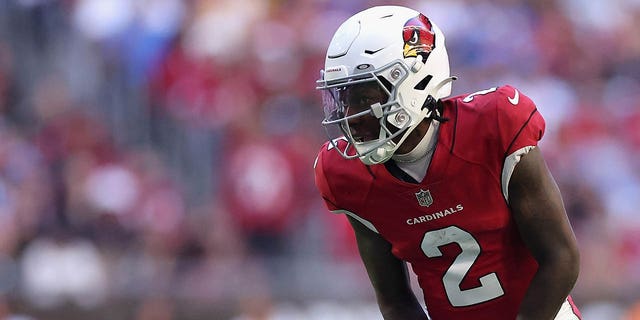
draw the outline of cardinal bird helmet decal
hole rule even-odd
[[[419,14],[418,16],[407,21],[404,26],[403,31],[404,48],[403,52],[404,58],[411,57],[416,57],[420,54],[426,59],[433,50],[435,46],[435,33],[433,30],[432,24],[428,18],[422,14]]]

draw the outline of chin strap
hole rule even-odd
[[[404,134],[398,143],[388,142],[379,146],[375,151],[371,151],[366,155],[359,158],[365,165],[373,165],[383,163],[392,158],[397,147],[402,144],[409,135],[410,134]],[[441,112],[438,109],[438,105],[441,105],[440,100],[436,100],[432,95],[429,95],[423,104],[421,111],[427,109],[427,111],[424,117],[429,119],[433,119],[439,122],[445,122],[449,119],[441,116]],[[433,92],[437,93],[442,87],[452,81],[457,80],[457,76],[452,76],[443,80],[434,87]],[[418,126],[420,121],[407,129],[407,132],[410,132]],[[383,130],[381,130],[379,139],[385,138]],[[431,126],[429,130],[435,129],[435,126]],[[355,146],[357,151],[358,146]]]
[[[438,108],[440,104],[438,100],[431,95],[429,95],[423,104],[422,110],[426,109],[428,110],[426,118],[435,120],[439,122],[445,122],[449,120],[449,119],[441,116],[441,110]],[[457,76],[452,76],[443,80],[437,85],[434,87],[433,92],[437,93],[442,87],[452,81],[457,80]]]

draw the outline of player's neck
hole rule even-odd
[[[396,154],[391,158],[399,163],[415,162],[421,160],[431,152],[435,147],[437,140],[437,135],[439,124],[439,122],[435,121],[431,121],[429,125],[428,130],[424,134],[420,140],[413,149],[406,153],[400,154]]]
[[[429,128],[415,148],[405,154],[394,155],[392,158],[397,165],[398,171],[402,171],[403,174],[410,176],[417,184],[424,179],[436,146],[439,122],[433,120]],[[414,182],[402,178],[396,175],[400,179],[410,182]]]

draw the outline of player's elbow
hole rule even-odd
[[[550,274],[555,275],[553,277],[570,287],[574,285],[577,280],[580,270],[580,252],[575,244],[564,246],[560,246],[556,247],[551,254],[546,255],[544,259],[539,260],[539,267],[543,270],[547,270]]]
[[[565,257],[564,262],[566,270],[567,277],[572,286],[576,282],[580,271],[580,253],[576,245],[569,247],[565,251]]]
[[[557,271],[559,283],[564,288],[569,291],[572,290],[576,283],[580,272],[580,255],[578,250],[567,250],[565,257],[561,260],[557,267]]]
[[[567,273],[573,280],[577,279],[579,273],[580,265],[580,254],[579,250],[575,241],[573,241],[562,248],[562,252],[559,253],[560,258],[564,265]]]

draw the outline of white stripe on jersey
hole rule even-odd
[[[580,319],[574,312],[573,308],[568,299],[562,304],[562,305],[558,313],[554,319],[555,320],[580,320]]]
[[[504,197],[507,202],[509,201],[508,194],[508,187],[511,176],[517,164],[520,160],[523,155],[527,154],[530,150],[534,148],[534,146],[527,146],[518,150],[506,157],[504,163],[502,173],[502,192]]]
[[[378,231],[373,224],[369,221],[363,218],[352,212],[345,210],[333,210],[332,213],[339,214],[345,214],[355,219],[371,230],[377,233],[379,233]]]

